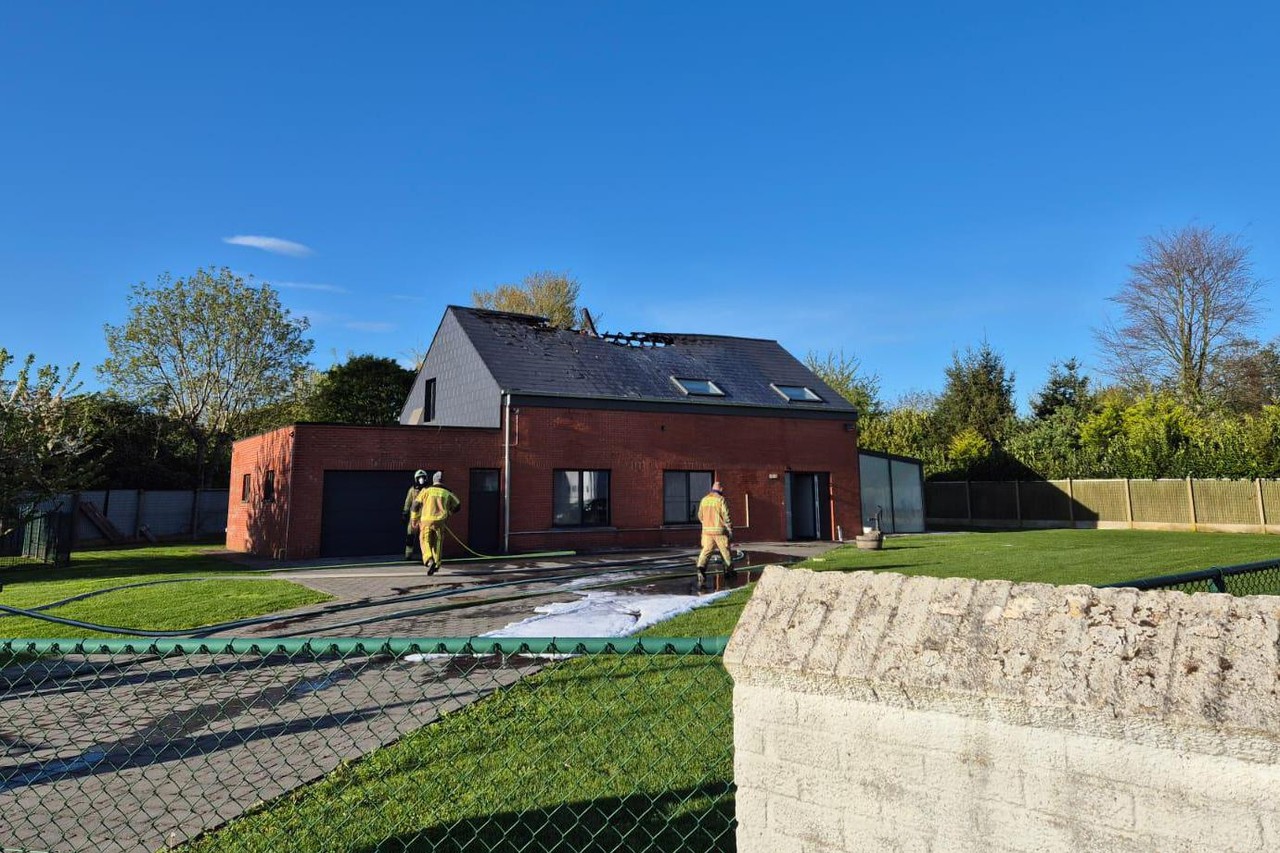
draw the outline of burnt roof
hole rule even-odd
[[[642,400],[714,406],[728,405],[853,413],[855,408],[774,340],[699,334],[644,333],[600,336],[553,327],[542,317],[455,306],[449,308],[503,391],[572,398]],[[723,396],[686,395],[671,378],[712,380],[723,392]],[[787,401],[771,384],[810,387],[824,402]]]

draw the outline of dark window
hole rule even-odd
[[[826,402],[815,392],[806,386],[784,385],[772,384],[771,387],[789,401],[798,402]]]
[[[725,396],[723,392],[716,383],[708,379],[701,379],[677,377],[672,376],[672,379],[680,390],[687,395],[704,396]]]
[[[269,470],[265,472],[263,484],[262,502],[270,502],[274,501],[274,471]]]
[[[241,498],[242,502],[247,502],[250,500],[251,492],[251,475],[247,473],[243,475],[242,484],[242,493]]]
[[[553,472],[553,526],[604,526],[610,524],[610,471],[594,471],[563,470]]]
[[[424,398],[423,423],[430,423],[436,418],[436,378],[426,380],[424,388]]]
[[[709,492],[714,479],[713,472],[701,471],[665,471],[664,476],[664,524],[683,524],[697,521],[697,510],[702,497]]]

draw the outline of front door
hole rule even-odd
[[[785,496],[788,539],[797,541],[825,539],[830,538],[831,515],[830,510],[830,478],[828,473],[791,472],[787,475]]]
[[[500,550],[500,471],[496,469],[471,469],[468,514],[468,546],[482,555],[497,555]]]

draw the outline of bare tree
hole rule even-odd
[[[1121,325],[1110,323],[1095,332],[1107,372],[1130,388],[1172,387],[1186,402],[1199,402],[1204,396],[1212,364],[1257,323],[1262,299],[1259,293],[1266,282],[1254,275],[1248,248],[1236,235],[1219,234],[1211,227],[1188,226],[1180,230],[1145,239],[1141,258],[1130,267],[1130,277],[1119,293],[1109,299],[1123,309]]]

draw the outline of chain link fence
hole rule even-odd
[[[9,641],[0,644],[0,847],[36,851],[149,851],[171,847],[194,851],[725,851],[734,849],[731,683],[719,660],[727,638],[704,640],[419,640]]]
[[[1217,567],[1180,574],[1155,577],[1104,585],[1108,587],[1132,588],[1143,590],[1163,589],[1183,591],[1189,593],[1199,592],[1228,593],[1239,596],[1252,595],[1280,595],[1280,559],[1224,567]]]

